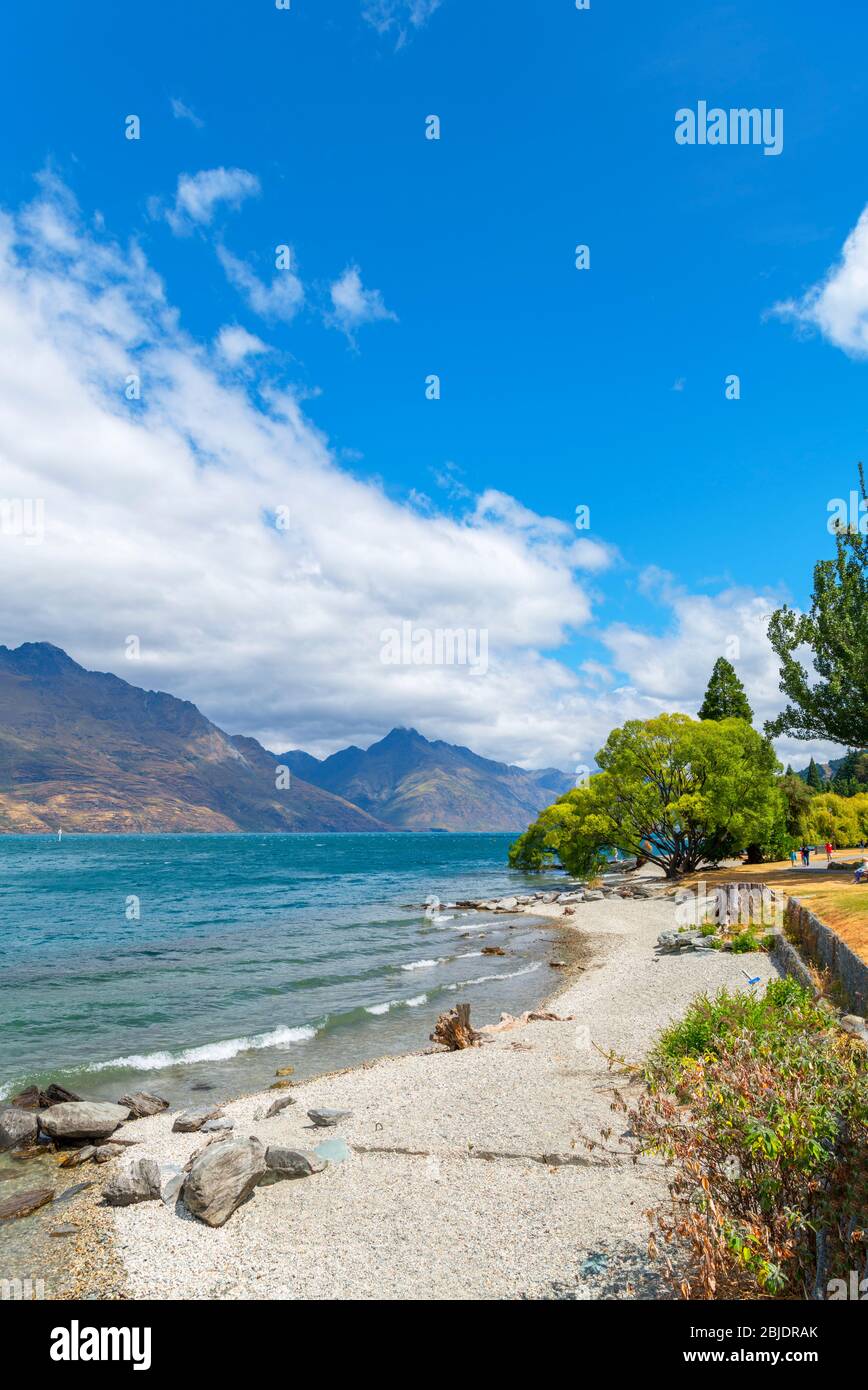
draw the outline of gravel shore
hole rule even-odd
[[[582,950],[546,1006],[572,1021],[537,1022],[494,1036],[479,1049],[392,1057],[293,1086],[295,1104],[270,1120],[260,1119],[278,1091],[236,1099],[224,1108],[238,1135],[257,1134],[264,1142],[309,1149],[324,1138],[342,1137],[350,1146],[349,1158],[312,1177],[259,1188],[222,1228],[212,1229],[155,1201],[102,1212],[113,1226],[112,1255],[125,1271],[123,1292],[113,1271],[110,1295],[134,1298],[413,1299],[659,1298],[668,1296],[657,1269],[646,1260],[647,1208],[665,1195],[665,1175],[657,1164],[589,1154],[581,1141],[612,1121],[611,1094],[616,1082],[598,1048],[638,1061],[660,1029],[702,991],[745,985],[744,958],[722,953],[657,957],[656,934],[675,924],[672,899],[606,900],[584,904],[562,925],[581,938]],[[204,1141],[200,1134],[172,1134],[169,1113],[125,1125],[125,1132],[142,1140],[134,1155],[184,1163]],[[354,1112],[337,1130],[314,1130],[305,1112],[324,1105]],[[766,979],[775,973],[767,956],[752,955],[750,970]],[[551,904],[540,914],[558,918],[563,910]]]

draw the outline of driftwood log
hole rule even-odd
[[[561,1022],[574,1021],[572,1015],[560,1016],[550,1011],[526,1011],[517,1017],[504,1012],[498,1023],[485,1025],[477,1031],[470,1025],[470,1004],[460,1004],[438,1017],[430,1040],[454,1051],[480,1045],[492,1035],[524,1026],[531,1022],[548,1021]]]
[[[470,1025],[470,1004],[462,1003],[438,1017],[429,1040],[453,1050],[459,1050],[478,1045],[481,1040],[480,1035]]]

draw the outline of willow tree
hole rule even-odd
[[[629,855],[643,856],[673,878],[741,851],[751,842],[767,842],[784,813],[783,797],[774,777],[779,768],[772,746],[742,718],[698,722],[683,714],[665,714],[646,721],[631,721],[612,731],[595,760],[602,771],[546,809],[510,849],[510,862],[517,868],[539,868],[556,855],[569,872],[581,876],[590,873],[606,850],[615,847]]]

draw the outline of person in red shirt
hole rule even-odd
[[[832,842],[827,841],[825,845],[825,849],[827,860],[827,866],[831,866],[832,861],[833,847]]]

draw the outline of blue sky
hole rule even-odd
[[[246,720],[245,731],[324,749],[401,719],[519,761],[569,760],[628,708],[607,689],[672,708],[702,697],[693,665],[698,630],[717,634],[698,664],[705,669],[751,605],[758,612],[777,594],[805,603],[813,561],[830,551],[826,503],[851,488],[866,443],[865,364],[851,340],[865,305],[781,315],[773,306],[796,301],[833,271],[868,199],[864,165],[866,16],[805,3],[658,6],[471,0],[292,0],[291,9],[195,1],[182,5],[21,7],[4,21],[7,61],[0,118],[15,137],[0,148],[1,204],[14,217],[35,197],[34,174],[43,169],[76,200],[86,236],[136,243],[192,345],[239,326],[269,348],[240,360],[241,390],[261,410],[261,389],[292,392],[312,438],[327,438],[332,467],[440,526],[492,490],[569,529],[580,502],[612,560],[591,566],[564,628],[542,621],[534,657],[555,687],[590,660],[609,670],[568,714],[582,734],[557,738],[558,706],[526,737],[520,712],[496,733],[482,697],[408,685],[397,702],[371,691],[361,707],[327,684],[328,659],[309,680],[302,720],[272,692],[259,710],[240,656],[236,687],[215,682],[218,637],[202,653],[176,613],[173,641],[150,635],[151,669],[130,670],[116,636],[92,617],[78,637],[58,595],[15,606],[7,630],[17,639],[61,639],[79,659],[189,695],[220,722]],[[675,110],[698,102],[783,109],[784,151],[773,158],[756,146],[680,147],[673,138]],[[212,202],[197,220],[175,204],[179,179],[215,170],[245,171],[258,191]],[[772,713],[768,653],[745,643],[743,678],[763,715]],[[301,305],[272,312],[275,245],[288,244]],[[52,566],[36,546],[26,558],[36,590]],[[662,689],[660,673],[682,659],[691,677]],[[331,296],[357,270],[343,319]],[[591,270],[575,270],[574,246],[590,245]],[[424,399],[428,373],[442,377],[441,400]],[[739,374],[741,399],[724,399],[727,374]],[[441,118],[441,140],[424,139],[426,116]],[[124,139],[124,119],[139,115],[141,139]],[[524,635],[510,647],[524,661],[533,645]],[[391,545],[386,521],[373,553]],[[117,630],[136,620],[127,601]],[[536,689],[526,669],[515,688]]]

